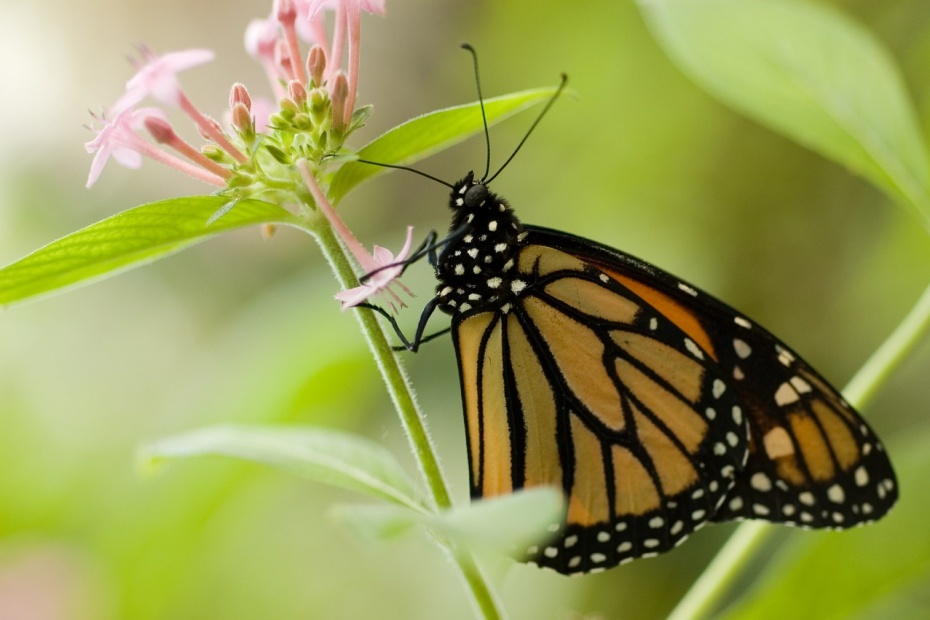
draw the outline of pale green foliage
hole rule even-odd
[[[829,6],[795,0],[640,0],[645,17],[671,59],[703,88],[737,110],[865,176],[901,204],[916,209],[925,226],[930,226],[930,163],[911,102],[892,56],[872,34]]]

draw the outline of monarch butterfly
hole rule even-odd
[[[560,487],[567,499],[567,515],[558,537],[542,548],[529,548],[530,560],[564,574],[594,572],[673,549],[706,523],[753,518],[803,527],[841,529],[879,519],[897,500],[896,478],[880,440],[840,394],[785,344],[735,310],[692,285],[623,252],[564,232],[522,224],[506,200],[490,191],[488,185],[498,173],[477,179],[472,171],[450,188],[450,235],[436,244],[434,235],[408,262],[427,255],[438,280],[435,296],[426,304],[412,343],[405,338],[394,319],[383,310],[407,348],[415,350],[423,340],[424,327],[435,308],[450,314],[464,409],[472,498],[491,497],[542,484]],[[558,91],[530,128],[530,133],[558,95]]]

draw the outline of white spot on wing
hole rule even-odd
[[[704,359],[703,353],[699,347],[689,338],[685,338],[684,343],[686,348],[692,355],[698,359]]]
[[[773,398],[778,406],[785,406],[798,401],[799,397],[798,392],[790,383],[786,382],[780,385]]]
[[[866,470],[862,465],[856,471],[854,475],[855,483],[859,486],[866,486],[869,480],[868,472]]]
[[[747,358],[751,354],[752,350],[750,346],[744,341],[738,338],[733,340],[733,346],[736,353],[739,357],[743,359]]]
[[[771,490],[772,486],[770,478],[764,472],[757,472],[750,478],[750,484],[755,491],[766,492]]]
[[[801,394],[811,392],[812,390],[811,386],[802,378],[798,376],[795,376],[790,379],[790,382],[800,395]]]

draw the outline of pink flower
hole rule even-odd
[[[245,38],[244,42],[247,53],[253,57],[266,62],[273,62],[274,58],[274,49],[278,39],[278,24],[276,20],[272,18],[266,19],[254,19],[248,25],[245,34]]]
[[[229,172],[181,142],[172,129],[164,112],[156,108],[128,108],[119,113],[102,127],[95,138],[84,145],[87,152],[95,154],[86,186],[91,187],[98,179],[111,156],[119,163],[128,168],[136,169],[141,166],[143,155],[211,185],[222,187],[229,176]],[[156,138],[177,149],[178,147],[199,164],[186,162],[160,149],[138,135],[137,131],[145,127]]]
[[[403,307],[404,303],[391,286],[397,283],[406,293],[411,294],[409,290],[401,283],[397,279],[403,271],[403,263],[409,255],[412,245],[414,227],[408,225],[405,244],[395,257],[388,249],[375,245],[372,255],[353,249],[353,253],[362,268],[367,273],[376,272],[364,283],[357,287],[343,291],[335,295],[336,300],[341,301],[343,310],[356,306],[383,292],[390,294],[393,299],[390,303],[392,307],[396,312],[395,302]]]
[[[126,91],[110,109],[116,114],[135,105],[150,95],[160,102],[175,106],[180,104],[182,97],[182,91],[176,75],[181,71],[209,62],[215,57],[213,51],[202,49],[193,49],[170,53],[159,56],[144,48],[141,53],[144,64],[136,69],[138,73],[127,82]]]
[[[361,15],[361,11],[383,15],[385,11],[384,0],[311,0],[310,9],[311,18],[324,8],[336,8],[336,25],[333,40],[333,48],[331,56],[333,65],[338,65],[343,41],[347,37],[348,56],[347,67],[348,91],[344,108],[341,112],[344,119],[350,119],[354,113],[358,82]],[[331,75],[339,66],[327,68],[327,74]]]
[[[298,17],[296,24],[297,31],[301,39],[309,43],[314,43],[327,46],[327,39],[324,20],[320,15],[310,15],[310,5],[312,0],[294,0],[294,4],[296,8]]]
[[[120,112],[101,129],[96,137],[85,144],[86,152],[95,154],[91,167],[86,186],[91,187],[98,179],[111,156],[120,164],[131,169],[138,169],[142,162],[142,153],[150,149],[151,145],[137,135],[136,131],[141,128],[147,119],[156,118],[167,122],[167,118],[162,111],[155,108],[132,109],[128,108]]]
[[[380,293],[387,293],[393,298],[389,302],[393,310],[397,309],[396,305],[405,306],[399,295],[391,288],[395,284],[408,295],[413,296],[410,290],[398,280],[404,268],[403,262],[407,260],[412,245],[413,227],[409,225],[404,246],[395,257],[389,250],[379,246],[374,247],[373,255],[368,253],[338,215],[315,178],[307,161],[302,159],[297,162],[297,166],[317,206],[329,222],[332,228],[356,259],[365,274],[373,274],[364,284],[338,293],[335,298],[341,302],[343,310],[360,304]]]
[[[321,10],[328,9],[335,10],[340,4],[349,9],[348,5],[355,5],[361,10],[374,14],[385,15],[385,4],[384,0],[309,0],[309,11],[308,19],[315,17]],[[302,1],[296,4],[304,4]]]

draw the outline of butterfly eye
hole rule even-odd
[[[479,184],[474,185],[467,190],[464,198],[465,204],[470,208],[474,208],[482,205],[489,194],[487,187],[483,184],[479,183]]]

